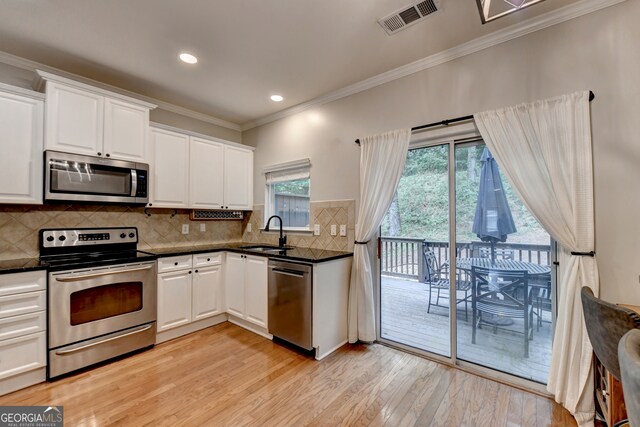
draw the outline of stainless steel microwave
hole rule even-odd
[[[45,201],[68,201],[146,204],[148,200],[148,182],[149,168],[148,164],[89,156],[78,155],[54,151],[45,151],[45,183],[44,194]]]

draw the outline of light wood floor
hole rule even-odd
[[[50,383],[45,383],[1,397],[0,405],[64,405],[65,426],[131,425],[242,426],[334,426],[338,425],[439,426],[571,426],[575,424],[569,413],[550,400],[380,345],[348,345],[319,362],[231,324],[225,323],[157,346],[150,350]]]

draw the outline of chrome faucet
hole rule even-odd
[[[280,234],[279,241],[279,246],[282,247],[286,246],[286,236],[283,235],[283,222],[281,217],[277,215],[272,215],[267,221],[264,231],[270,231],[269,225],[271,220],[274,218],[276,218],[280,220],[280,226],[279,230]]]

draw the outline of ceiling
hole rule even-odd
[[[577,1],[573,0],[548,0],[482,26],[475,0],[440,0],[439,11],[418,23],[389,37],[376,20],[410,4],[411,0],[180,0],[3,0],[0,4],[0,50],[18,56],[240,125],[253,121],[522,21]],[[199,58],[198,65],[188,65],[176,60],[180,51],[189,51]],[[274,103],[268,97],[276,93],[285,96],[284,102]]]

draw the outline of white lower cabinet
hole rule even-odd
[[[267,257],[251,256],[242,254],[228,253],[227,255],[225,285],[226,300],[228,313],[266,329],[267,325],[267,306],[268,302],[267,291]]]
[[[189,323],[191,320],[192,290],[192,285],[191,270],[180,270],[182,271],[163,273],[158,275],[157,286],[157,301],[158,305],[157,330],[159,332]]]
[[[44,381],[46,376],[46,271],[33,271],[31,272],[17,273],[0,275],[0,310],[0,395],[8,393]]]
[[[192,279],[192,320],[198,320],[223,313],[222,294],[222,265],[215,266],[196,268]]]
[[[211,253],[209,254],[202,254],[161,258],[158,262],[157,299],[158,306],[157,321],[157,331],[161,332],[182,326],[220,314],[224,312],[222,282],[222,258],[220,253]]]

